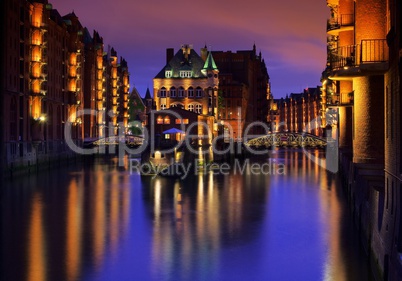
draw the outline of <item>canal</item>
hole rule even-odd
[[[184,179],[142,177],[131,170],[127,158],[124,167],[119,167],[116,158],[97,158],[64,168],[56,168],[7,181],[3,187],[1,199],[1,280],[145,280],[345,280],[371,280],[366,259],[360,246],[347,207],[346,200],[336,175],[329,173],[307,158],[301,149],[282,149],[272,152],[270,164],[284,167],[281,173],[250,173],[247,166],[243,174],[232,170],[226,174],[209,173],[188,176]],[[313,151],[319,157],[321,152]]]

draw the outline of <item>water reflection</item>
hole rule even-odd
[[[70,184],[67,200],[66,227],[66,274],[67,280],[76,280],[78,276],[79,272],[79,268],[81,263],[82,227],[82,207],[83,189],[77,186],[77,182],[74,178]]]
[[[286,167],[286,175],[260,175],[232,173],[228,175],[214,175],[210,173],[177,180],[160,177],[153,178],[130,174],[127,168],[118,167],[117,159],[100,159],[64,170],[59,170],[19,179],[7,183],[2,196],[2,228],[8,230],[2,232],[1,240],[2,252],[2,269],[4,280],[362,280],[368,280],[366,264],[354,234],[337,178],[306,158],[301,151],[289,149],[273,152],[272,159],[278,164],[283,163]],[[316,156],[322,157],[322,151],[311,151]]]
[[[267,198],[267,188],[261,182],[269,179],[258,179],[262,187],[245,188],[243,177],[239,174],[231,176],[215,176],[210,172],[208,175],[202,175],[182,181],[163,178],[147,179],[143,181],[143,191],[148,212],[153,223],[152,242],[152,274],[156,281],[160,277],[164,280],[175,277],[184,280],[192,280],[206,273],[205,270],[219,274],[219,257],[222,247],[228,247],[234,244],[245,244],[258,234],[258,227],[264,216],[263,206]],[[254,224],[252,231],[246,226]]]
[[[29,231],[28,243],[29,247],[28,254],[28,281],[42,280],[46,280],[46,257],[45,253],[46,249],[44,241],[43,220],[42,222],[43,215],[43,211],[41,199],[41,196],[37,194],[34,194],[32,201],[31,215]]]

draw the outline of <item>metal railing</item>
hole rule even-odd
[[[345,46],[337,48],[333,51],[328,54],[328,61],[331,69],[338,69],[348,67],[360,66],[361,64],[380,63],[388,61],[389,54],[386,39],[370,39],[368,40],[362,40],[361,44]]]
[[[348,106],[353,105],[354,95],[353,91],[348,93],[334,93],[328,96],[327,99],[327,105],[330,106]]]
[[[329,19],[327,22],[327,31],[329,31],[341,28],[341,27],[352,26],[354,25],[354,14],[343,14],[339,16],[341,17]]]
[[[330,63],[331,69],[337,69],[342,68],[348,66],[355,66],[359,64],[358,60],[359,56],[355,51],[359,51],[358,45],[348,45],[350,46],[346,46],[340,47],[334,50],[334,52],[330,53],[328,58]]]
[[[369,40],[362,40],[361,43],[361,55],[360,59],[361,63],[373,63],[384,62],[388,61],[388,54],[389,56],[387,41],[386,43],[386,39],[373,39]]]

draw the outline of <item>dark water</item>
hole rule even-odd
[[[209,174],[189,177],[183,180],[143,177],[130,173],[127,162],[125,167],[118,167],[116,159],[98,159],[63,169],[56,169],[6,182],[1,196],[1,280],[229,280],[369,280],[367,264],[354,231],[337,178],[306,158],[300,150],[281,150],[272,155],[276,164],[286,164],[286,174],[264,175],[241,174],[215,175]]]

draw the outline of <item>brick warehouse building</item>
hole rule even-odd
[[[220,114],[221,119],[230,124],[237,132],[234,137],[237,138],[242,138],[244,130],[251,122],[259,121],[267,124],[268,111],[273,98],[271,91],[270,79],[264,59],[262,57],[261,53],[257,54],[255,44],[251,50],[240,50],[235,52],[227,51],[213,51],[212,54],[220,72],[219,79],[219,88],[223,98],[222,108]],[[261,127],[253,127],[250,133],[255,134],[260,134],[264,133]],[[236,130],[239,124],[240,124],[240,130]]]
[[[199,56],[191,45],[182,45],[180,49],[174,55],[174,50],[170,48],[166,50],[166,64],[156,76],[153,80],[154,88],[154,98],[157,110],[162,110],[175,107],[194,112],[198,114],[213,116],[214,122],[217,123],[219,118],[218,107],[218,99],[219,71],[212,55],[206,48],[202,48]],[[217,135],[217,130],[214,130],[214,134]]]
[[[401,35],[402,31],[401,20],[401,0],[326,0],[331,12],[331,16],[327,24],[328,46],[327,65],[323,81],[323,99],[330,110],[335,110],[339,115],[338,127],[341,169],[347,180],[346,184],[351,200],[355,220],[361,234],[362,243],[369,256],[371,266],[378,280],[400,280],[402,276],[401,254],[402,250],[402,196],[401,163],[402,159],[401,140],[401,116],[402,100],[400,96],[401,90],[401,57],[402,52]]]
[[[62,17],[47,0],[8,0],[3,3],[4,9],[4,45],[2,51],[2,73],[3,119],[8,121],[3,123],[3,165],[9,172],[17,170],[21,167],[31,166],[37,163],[49,162],[69,154],[64,138],[65,123],[70,121],[72,125],[71,137],[79,144],[86,137],[97,137],[117,131],[117,122],[128,123],[127,107],[129,75],[126,61],[122,58],[118,62],[116,51],[103,51],[103,40],[96,31],[91,37],[87,29],[83,27],[74,13]],[[77,116],[77,112],[83,109],[95,110],[97,117]],[[108,123],[112,124],[106,131],[105,128]],[[110,109],[113,114],[105,114]]]
[[[321,102],[321,87],[317,87],[315,88],[307,88],[301,93],[293,93],[285,97],[287,98],[276,99],[271,108],[269,117],[271,124],[272,132],[287,132],[285,131],[294,132],[307,132],[317,136],[322,136],[323,132],[321,124],[322,107]]]
[[[194,51],[191,45],[184,45],[175,55],[173,49],[167,49],[167,55],[166,64],[154,79],[154,98],[158,110],[178,106],[184,109],[204,114],[211,114],[212,106],[216,122],[222,123],[233,129],[233,140],[242,140],[244,130],[249,124],[257,120],[267,125],[268,110],[272,95],[270,89],[269,77],[266,66],[261,54],[257,55],[255,44],[251,50],[233,52],[213,51],[208,53],[206,46],[200,49],[200,56]],[[262,127],[253,127],[250,133],[263,133]]]

